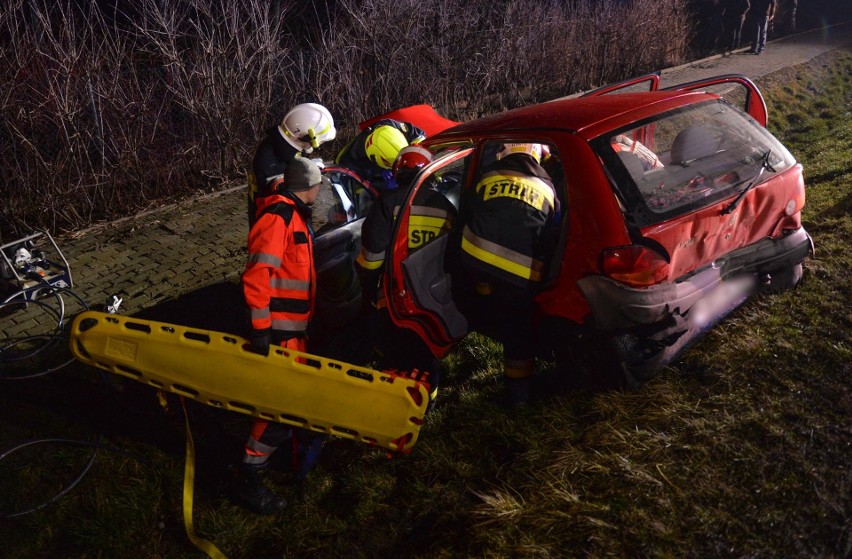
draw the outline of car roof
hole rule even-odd
[[[429,144],[487,134],[526,130],[559,130],[575,132],[589,139],[639,120],[682,106],[720,98],[716,95],[702,92],[682,91],[653,91],[655,92],[622,93],[585,97],[563,98],[487,116],[460,124],[429,139]]]

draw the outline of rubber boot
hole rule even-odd
[[[519,358],[504,357],[504,393],[506,406],[510,408],[523,406],[527,404],[530,398],[530,392],[532,381],[532,377],[535,370],[535,359],[531,358],[517,359]]]
[[[287,504],[285,499],[277,496],[263,483],[262,474],[268,464],[257,465],[241,463],[237,475],[232,484],[231,491],[232,499],[237,503],[259,514],[269,515],[277,513],[283,510]]]
[[[531,377],[519,378],[505,377],[504,393],[506,406],[511,408],[525,406],[529,401],[530,397]]]

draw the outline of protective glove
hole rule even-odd
[[[385,190],[391,190],[396,189],[398,185],[392,171],[388,170],[383,170],[380,174],[385,184]]]
[[[253,329],[250,336],[250,340],[251,350],[256,353],[266,356],[269,352],[269,347],[271,343],[271,330],[269,329],[259,330]]]

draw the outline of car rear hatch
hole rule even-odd
[[[652,282],[676,281],[704,267],[716,264],[727,254],[769,237],[777,237],[801,227],[800,212],[804,204],[804,187],[801,170],[790,153],[767,131],[752,119],[721,101],[705,101],[640,122],[597,138],[593,144],[604,162],[635,242],[659,253],[667,263],[665,270],[659,270]]]

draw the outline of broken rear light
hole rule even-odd
[[[645,287],[659,283],[665,280],[668,275],[668,261],[657,252],[647,247],[635,245],[628,246],[609,248],[602,251],[601,256],[601,269],[606,276],[614,280],[632,287]]]

